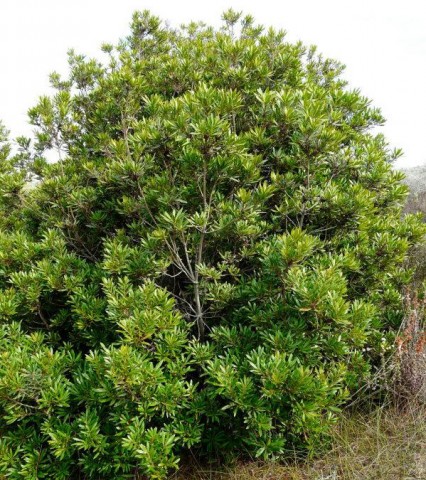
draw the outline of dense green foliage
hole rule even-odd
[[[0,155],[0,319],[0,473],[11,479],[126,478],[163,478],[190,446],[197,453],[245,452],[264,458],[281,456],[294,449],[313,452],[350,391],[355,391],[373,369],[385,341],[401,320],[401,290],[411,275],[402,267],[408,248],[422,238],[423,228],[415,216],[400,217],[406,190],[391,167],[393,156],[383,138],[369,131],[384,119],[358,91],[348,89],[341,77],[342,66],[301,45],[286,43],[283,33],[256,26],[251,18],[226,12],[221,30],[196,23],[174,31],[146,12],[134,14],[130,36],[115,47],[104,45],[105,65],[70,52],[70,78],[50,77],[56,92],[29,111],[36,132],[35,144],[19,138],[20,152],[13,157],[4,138]],[[42,160],[48,150],[57,154],[56,163]]]

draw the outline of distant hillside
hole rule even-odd
[[[426,223],[426,164],[424,165],[404,170],[406,177],[404,181],[409,187],[411,192],[404,207],[404,213],[414,213],[421,212]]]
[[[414,193],[421,193],[426,192],[426,164],[423,165],[403,170],[407,178],[403,181],[411,188],[409,189]]]

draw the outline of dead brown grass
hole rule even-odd
[[[362,414],[352,415],[344,418],[335,436],[333,449],[322,462],[317,463],[314,467],[310,478],[333,478],[345,480],[406,480],[410,479],[426,480],[426,409],[420,404],[411,404],[403,411],[393,408],[379,408],[368,415]]]

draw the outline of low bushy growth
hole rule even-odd
[[[391,164],[397,154],[389,151],[383,137],[369,131],[383,120],[379,111],[341,79],[342,66],[317,54],[314,48],[286,42],[283,32],[262,29],[252,19],[229,11],[220,30],[194,23],[180,29],[171,29],[146,12],[134,14],[130,35],[116,48],[105,44],[106,64],[70,53],[70,78],[50,77],[57,92],[29,111],[36,130],[35,144],[19,138],[20,152],[12,157],[5,142],[1,151],[0,286],[0,474],[9,479],[86,479],[162,478],[178,464],[180,454],[190,448],[199,455],[242,452],[261,458],[281,458],[291,450],[311,454],[326,435],[346,397],[366,379],[403,316],[401,291],[411,275],[403,266],[408,250],[425,232],[417,217],[409,214],[401,221],[401,210],[407,191]],[[53,164],[43,160],[46,149],[58,153]],[[26,183],[31,175],[36,179],[30,189]]]
[[[408,402],[426,404],[426,299],[423,291],[407,294],[407,301],[406,316],[403,321],[398,335],[396,339],[396,347],[395,357],[392,363],[392,372],[391,376],[394,393],[394,398],[404,405]]]
[[[421,288],[422,283],[426,280],[426,243],[422,243],[415,246],[410,250],[408,258],[407,265],[414,270],[415,274],[413,279],[413,283],[416,288]],[[410,184],[410,194],[403,210],[404,214],[417,214],[422,217],[423,222],[426,222],[426,191],[414,191],[414,186]]]

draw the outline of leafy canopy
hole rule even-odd
[[[35,129],[35,141],[19,138],[20,153],[12,156],[3,132],[0,153],[0,423],[0,473],[12,479],[125,478],[163,478],[190,446],[201,454],[244,452],[263,458],[280,457],[295,449],[315,453],[344,400],[372,371],[383,346],[402,317],[401,290],[411,274],[402,267],[408,249],[425,233],[417,217],[400,215],[406,192],[391,164],[399,152],[390,152],[383,137],[372,132],[384,119],[357,90],[350,90],[341,76],[343,67],[299,43],[286,43],[284,32],[258,26],[251,17],[228,11],[219,30],[196,22],[174,30],[147,12],[134,13],[130,35],[116,47],[104,45],[105,63],[69,52],[70,77],[50,76],[55,92],[28,112]],[[43,160],[49,150],[57,157],[54,163]]]

